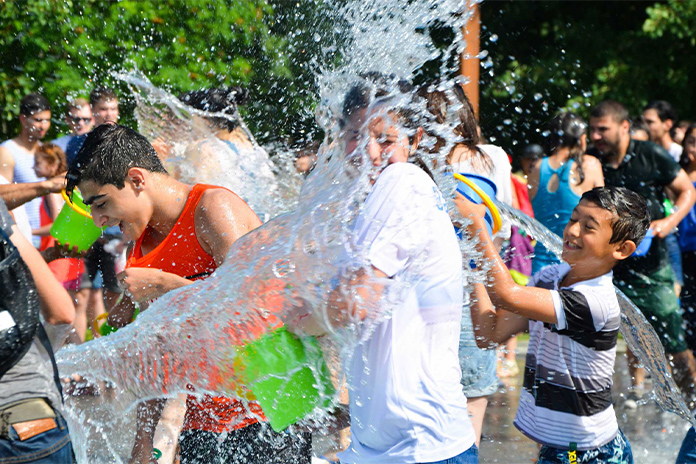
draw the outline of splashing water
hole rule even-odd
[[[223,186],[239,194],[257,214],[272,217],[290,210],[296,204],[299,191],[299,182],[281,182],[276,174],[282,174],[281,180],[290,177],[298,180],[299,176],[292,170],[292,159],[288,156],[275,157],[276,164],[269,157],[268,153],[256,143],[255,139],[236,109],[233,114],[209,112],[187,106],[172,94],[155,86],[143,75],[136,71],[113,73],[114,77],[128,84],[136,102],[135,112],[139,131],[158,147],[162,147],[159,154],[168,170],[180,180],[187,183],[204,183]],[[238,123],[243,135],[236,142],[223,140],[218,137],[205,121],[209,118],[223,118]]]
[[[662,409],[678,415],[696,427],[696,419],[690,412],[672,377],[661,342],[651,325],[639,309],[617,288],[616,290],[621,310],[621,320],[620,331],[630,350],[635,354],[652,377],[653,383],[653,397]],[[562,246],[562,238],[552,232],[536,220],[504,204],[496,203],[501,213],[509,218],[512,222],[542,243],[549,250],[561,260]]]
[[[372,273],[365,251],[353,244],[352,235],[356,218],[369,191],[371,172],[364,136],[348,157],[339,120],[345,91],[365,72],[380,71],[407,79],[437,51],[423,31],[434,21],[451,24],[456,34],[450,50],[461,49],[461,30],[469,15],[466,1],[434,0],[406,3],[396,0],[379,0],[371,2],[347,2],[335,10],[337,22],[351,24],[344,66],[334,72],[324,72],[319,79],[322,100],[316,116],[327,136],[318,154],[317,166],[303,184],[298,205],[241,238],[231,249],[223,265],[208,279],[169,293],[154,302],[135,322],[111,335],[83,345],[67,347],[58,353],[58,362],[62,375],[80,374],[93,382],[107,381],[113,388],[103,390],[99,398],[68,397],[66,408],[71,427],[76,433],[75,448],[79,462],[121,462],[129,456],[133,435],[134,406],[145,399],[171,397],[194,390],[196,395],[221,394],[249,404],[239,349],[257,338],[259,334],[275,329],[281,319],[292,317],[296,310],[309,307],[330,333],[319,342],[336,384],[356,345],[370,336],[372,330],[402,301],[409,282],[372,279],[384,287],[382,296],[359,301],[368,317],[335,327],[327,310],[328,295],[336,288],[342,293],[355,292],[342,282],[357,272]],[[136,93],[139,127],[152,141],[161,138],[171,147],[171,165],[178,166],[183,179],[191,178],[230,186],[256,208],[264,208],[277,197],[277,182],[266,174],[272,169],[263,155],[234,161],[251,163],[234,172],[236,184],[225,184],[231,168],[237,168],[233,161],[218,173],[205,169],[210,161],[188,156],[186,147],[199,139],[212,140],[209,130],[196,124],[198,116],[210,116],[196,112],[134,73],[120,75]],[[453,192],[454,184],[440,168],[434,175],[443,192]],[[393,103],[412,106],[413,111],[423,112],[424,105],[414,104],[410,95]],[[320,421],[326,411],[319,406],[312,416]],[[320,366],[311,366],[319,385]],[[445,155],[431,155],[443,167]],[[335,403],[335,397],[327,390],[319,392]],[[285,206],[267,211],[284,212]],[[403,211],[405,222],[410,212]]]

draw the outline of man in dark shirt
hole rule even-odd
[[[602,160],[605,184],[611,186],[625,187],[640,194],[647,202],[651,217],[651,229],[654,236],[650,249],[645,256],[626,259],[614,268],[614,282],[644,314],[653,326],[674,366],[673,373],[679,387],[690,401],[696,399],[696,361],[686,345],[678,301],[674,289],[674,279],[664,239],[690,211],[696,201],[696,192],[687,175],[663,148],[653,143],[631,140],[629,130],[628,112],[622,104],[612,101],[604,101],[592,109],[590,120],[590,138],[595,147],[588,152]],[[667,187],[676,195],[675,210],[665,217],[664,203]],[[633,363],[629,363],[634,387],[641,384],[644,376]]]

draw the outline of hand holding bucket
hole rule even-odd
[[[453,176],[460,181],[457,188],[457,192],[461,194],[473,203],[480,204],[482,203],[488,208],[485,217],[486,225],[490,236],[496,233],[500,230],[502,223],[500,213],[490,197],[496,194],[496,188],[495,184],[485,177],[473,174],[464,174],[454,173]]]
[[[58,243],[66,244],[72,247],[77,247],[80,252],[88,250],[92,245],[102,234],[102,229],[95,225],[89,212],[89,207],[84,204],[80,193],[77,189],[73,192],[72,199],[68,196],[65,190],[60,191],[66,203],[55,220],[50,230],[50,234],[55,238]]]

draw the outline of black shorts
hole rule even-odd
[[[277,433],[272,430],[268,424],[255,423],[240,429],[231,431],[226,434],[221,434],[199,430],[189,430],[182,432],[179,438],[181,464],[311,464],[312,450],[311,433],[290,434],[285,432]]]

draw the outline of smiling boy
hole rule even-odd
[[[612,377],[620,319],[620,308],[612,281],[612,269],[616,264],[630,256],[643,238],[650,224],[646,202],[637,194],[624,188],[598,187],[585,193],[574,210],[563,234],[563,263],[546,267],[533,276],[527,288],[515,284],[487,235],[482,205],[474,205],[460,196],[457,200],[460,210],[469,214],[473,221],[468,227],[470,233],[480,240],[478,248],[491,264],[489,294],[483,284],[476,284],[472,317],[480,348],[502,343],[516,333],[529,330],[530,338],[525,368],[524,383],[515,424],[522,433],[542,445],[538,463],[567,463],[573,457],[577,463],[592,462],[633,463],[630,445],[618,427],[611,399]]]
[[[224,188],[201,184],[191,185],[183,183],[168,175],[151,144],[143,136],[128,128],[115,124],[103,124],[90,133],[69,169],[67,191],[78,186],[97,226],[118,226],[127,240],[136,242],[124,271],[118,277],[128,296],[110,312],[108,322],[121,328],[132,320],[136,302],[144,308],[147,303],[170,291],[207,277],[223,263],[234,241],[262,224],[256,215],[237,195]],[[182,464],[218,462],[244,463],[309,464],[311,452],[310,438],[301,434],[276,433],[260,424],[263,414],[258,403],[252,401],[247,404],[237,399],[207,395],[188,397],[183,429],[179,439]],[[152,400],[140,405],[138,411],[139,424],[131,462],[152,462],[152,439],[162,406],[162,400]],[[282,450],[269,457],[271,443]]]

